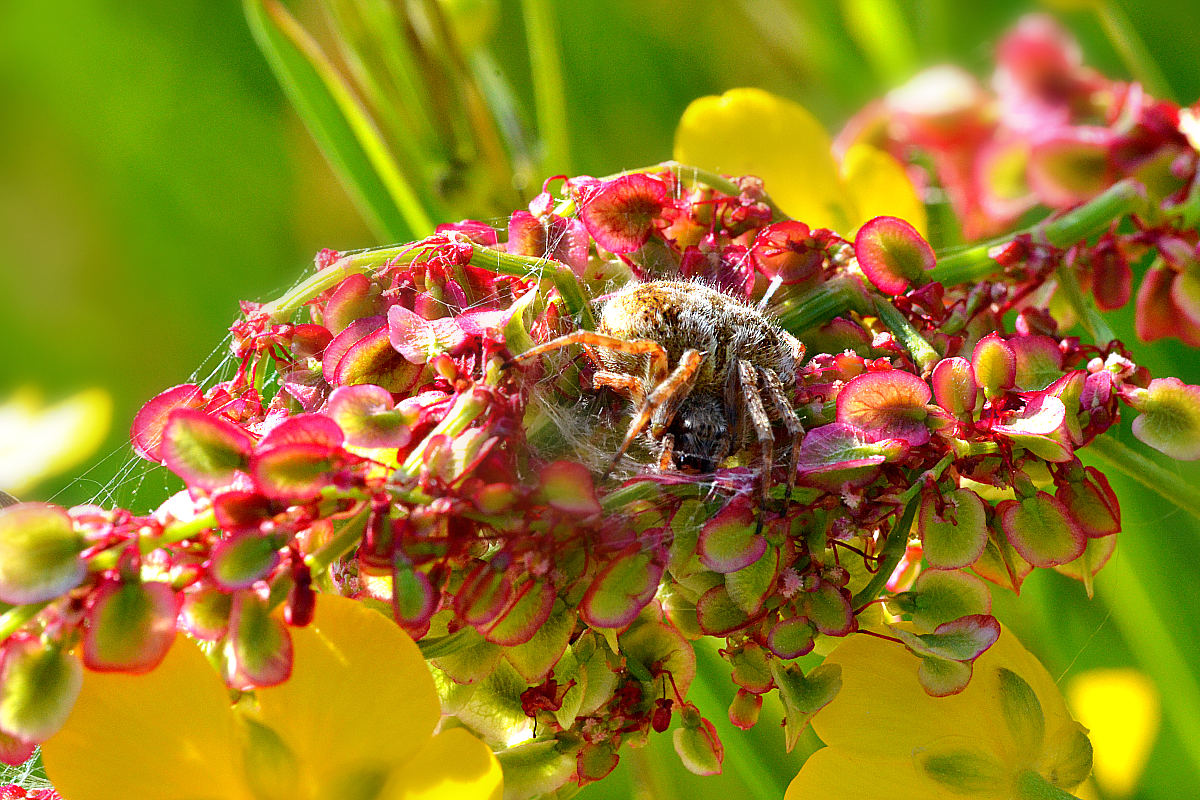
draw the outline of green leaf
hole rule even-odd
[[[968,566],[982,556],[988,537],[984,504],[977,494],[968,489],[957,489],[946,494],[944,510],[939,514],[932,495],[926,497],[920,508],[918,523],[924,546],[924,554],[933,568],[952,569]]]
[[[59,729],[66,720],[75,702],[82,684],[83,670],[79,660],[56,647],[44,648],[36,638],[8,644],[0,684],[0,728],[6,733],[31,741],[42,741]]]
[[[86,565],[80,555],[86,542],[75,532],[71,518],[64,509],[48,504],[30,504],[13,505],[0,512],[0,601],[15,605],[48,601],[77,586],[86,574]]]
[[[574,632],[577,615],[573,610],[568,610],[560,599],[556,604],[549,618],[539,627],[528,642],[504,649],[504,656],[531,685],[539,684],[548,675],[565,652],[572,633]]]
[[[921,574],[911,591],[898,594],[889,602],[903,613],[910,614],[913,622],[919,629],[932,630],[946,622],[966,616],[990,612],[991,601],[988,590],[981,580],[971,575],[954,570],[929,570]]]
[[[504,773],[505,790],[516,797],[529,797],[545,795],[556,790],[574,776],[577,766],[576,753],[564,747],[554,740],[530,742],[500,751],[496,754]]]
[[[774,585],[778,570],[779,552],[777,548],[771,547],[756,562],[725,576],[725,585],[731,599],[749,616],[758,612]]]
[[[430,215],[399,171],[382,138],[349,86],[322,52],[317,44],[284,7],[274,0],[244,0],[245,11],[254,37],[299,114],[340,177],[376,234],[389,241],[409,240],[433,231],[434,224]]]
[[[773,678],[779,690],[785,711],[785,746],[787,751],[791,752],[812,716],[834,699],[842,685],[842,674],[841,665],[828,663],[818,666],[806,676],[796,664],[789,665],[779,660],[772,660],[771,665]]]

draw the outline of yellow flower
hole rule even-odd
[[[1134,793],[1151,752],[1161,720],[1160,699],[1155,685],[1145,674],[1131,668],[1092,669],[1073,678],[1067,686],[1067,697],[1073,710],[1088,728],[1096,750],[1095,780],[1108,796],[1123,797]]]
[[[975,661],[973,680],[961,694],[940,698],[928,696],[917,679],[921,661],[899,645],[870,636],[853,636],[841,643],[826,661],[841,666],[843,686],[837,697],[813,718],[814,730],[828,746],[812,754],[788,789],[785,800],[821,799],[826,800],[955,800],[986,798],[1023,800],[1065,798],[1091,771],[1092,753],[1086,730],[1070,717],[1062,697],[1046,670],[1006,629],[994,645]]]
[[[108,430],[112,411],[111,398],[101,389],[86,390],[49,407],[43,406],[36,390],[25,386],[0,405],[0,489],[21,496],[43,479],[74,467],[93,453],[102,442]]]
[[[786,214],[814,228],[825,227],[851,238],[858,227],[877,215],[899,216],[912,224],[923,236],[927,235],[926,211],[900,163],[890,155],[866,144],[854,144],[839,164],[833,156],[831,140],[819,122],[803,107],[759,89],[738,88],[719,96],[706,96],[693,101],[684,112],[676,132],[674,158],[680,162],[729,175],[755,175],[763,180],[766,191]]]
[[[502,792],[500,768],[489,748],[460,727],[433,733],[440,719],[439,702],[427,666],[414,642],[388,619],[352,600],[321,594],[311,626],[293,630],[294,662],[292,677],[280,686],[259,690],[232,707],[225,686],[198,647],[180,635],[160,667],[145,675],[87,672],[77,704],[62,730],[42,745],[46,773],[65,800],[303,800],[415,800],[419,798],[498,800]]]

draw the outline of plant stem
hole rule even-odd
[[[580,327],[591,331],[595,326],[587,295],[575,274],[565,265],[551,259],[513,254],[474,244],[470,263],[474,266],[501,274],[524,278],[536,277],[540,279],[547,278],[553,282],[568,311]]]
[[[1052,219],[1045,220],[1027,229],[941,257],[931,274],[932,279],[948,286],[983,280],[996,272],[997,266],[990,254],[995,246],[1011,241],[1020,235],[1029,234],[1037,241],[1042,241],[1055,247],[1065,247],[1104,231],[1115,221],[1139,209],[1145,201],[1144,191],[1140,184],[1130,178],[1117,183],[1092,200]]]
[[[915,495],[909,501],[903,512],[888,535],[883,550],[880,555],[880,563],[878,569],[867,585],[852,597],[852,608],[859,608],[874,599],[878,593],[886,584],[907,548],[909,533],[917,510],[919,495]]]
[[[1086,448],[1086,452],[1093,455],[1100,461],[1146,487],[1193,516],[1200,519],[1200,488],[1176,474],[1164,468],[1140,453],[1130,448],[1109,434],[1096,437]]]
[[[16,606],[0,615],[0,642],[4,641],[28,622],[38,613],[48,605],[50,601]]]
[[[176,543],[193,536],[205,530],[218,527],[215,511],[211,508],[189,520],[173,522],[164,527],[162,534],[158,537],[144,537],[140,545],[143,554],[164,545]]]
[[[957,453],[949,453],[940,460],[939,462],[916,478],[911,486],[901,496],[902,500],[906,505],[912,502],[920,493],[924,480],[927,476],[933,480],[937,480],[941,474],[949,465],[953,463],[958,455]]]
[[[342,527],[336,531],[332,537],[306,559],[314,576],[323,572],[331,563],[344,554],[361,539],[371,507],[369,503],[363,503],[362,507],[358,512],[348,519]]]
[[[732,180],[718,173],[673,161],[666,161],[654,168],[650,168],[642,171],[650,172],[656,169],[666,169],[682,183],[689,186],[702,185],[735,197],[741,193],[741,188]],[[790,219],[767,195],[760,200],[772,211],[772,223]]]
[[[913,76],[919,65],[918,50],[900,6],[895,0],[842,0],[841,5],[842,14],[849,32],[880,80],[886,85],[898,85]]]
[[[544,146],[543,169],[547,174],[557,173],[572,174],[571,166],[564,82],[562,74],[562,57],[555,16],[556,5],[546,0],[521,0],[526,33],[529,45],[530,65],[539,135]]]
[[[992,248],[1026,232],[1059,248],[1104,231],[1112,222],[1138,209],[1145,199],[1140,185],[1128,179],[1118,183],[1093,200],[1051,220],[999,240],[982,244],[942,257],[931,276],[947,286],[986,279],[999,269],[989,254]],[[275,323],[289,319],[298,309],[351,274],[363,273],[387,263],[411,264],[424,256],[425,251],[412,243],[348,253],[261,309]],[[586,294],[576,275],[567,267],[549,259],[513,254],[474,244],[470,264],[498,273],[523,278],[549,278],[555,285],[567,308],[582,328],[593,329],[595,324]],[[804,331],[856,307],[857,295],[849,285],[829,282],[804,297],[781,304],[776,313],[781,325],[792,331]],[[682,181],[702,184],[727,193],[738,193],[738,186],[718,174],[670,162],[665,163],[634,172],[670,171]],[[768,199],[776,219],[785,218]],[[559,213],[570,213],[570,203],[565,203]],[[922,358],[930,357],[921,347]]]
[[[791,332],[801,332],[826,322],[852,308],[855,294],[851,288],[843,283],[835,283],[831,281],[802,297],[782,303],[776,310],[776,316],[782,326]]]
[[[940,358],[939,354],[921,335],[902,313],[893,306],[883,295],[875,297],[875,307],[878,317],[909,352],[919,370],[924,373],[931,369]]]
[[[333,287],[352,274],[363,273],[389,262],[398,263],[410,263],[423,253],[420,248],[405,244],[346,253],[333,263],[307,278],[277,299],[262,306],[261,312],[267,314],[272,322],[282,322],[287,320],[304,305],[323,292]]]
[[[1117,337],[1093,303],[1084,296],[1074,272],[1069,266],[1064,264],[1056,270],[1059,287],[1065,299],[1079,317],[1080,323],[1097,346],[1104,348]]]
[[[1194,657],[1188,657],[1179,644],[1186,644],[1188,650],[1195,649],[1183,626],[1166,616],[1171,606],[1170,589],[1164,588],[1163,597],[1152,597],[1145,581],[1146,576],[1159,576],[1152,560],[1139,564],[1127,555],[1110,560],[1103,574],[1107,579],[1096,582],[1100,595],[1109,609],[1122,635],[1146,672],[1155,678],[1159,686],[1170,687],[1170,702],[1163,703],[1163,711],[1178,734],[1176,738],[1190,763],[1193,775],[1200,774],[1200,684],[1197,680]]]

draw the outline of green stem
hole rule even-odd
[[[640,481],[631,485],[623,487],[607,494],[600,501],[602,508],[606,514],[614,514],[634,503],[646,501],[652,501],[658,499],[661,491],[659,486],[648,481]]]
[[[445,416],[412,451],[401,466],[394,472],[390,479],[394,484],[405,484],[416,478],[425,462],[425,458],[431,442],[437,437],[445,435],[453,439],[461,434],[487,409],[489,402],[487,396],[482,394],[481,390],[476,389],[459,394]]]
[[[927,476],[935,481],[947,467],[960,457],[958,453],[950,453],[945,456],[936,464],[917,478],[909,488],[901,496],[901,500],[906,506],[914,500],[919,494],[924,484],[924,479]]]
[[[1094,5],[1095,11],[1109,41],[1118,53],[1130,73],[1154,96],[1163,100],[1174,100],[1168,80],[1158,65],[1156,60],[1138,34],[1132,22],[1116,0],[1105,0]]]
[[[22,627],[48,605],[50,601],[17,606],[12,608],[0,615],[0,642],[4,641]]]
[[[1200,520],[1200,487],[1164,468],[1140,453],[1128,447],[1108,433],[1094,439],[1084,450],[1110,467],[1117,470],[1193,516]]]
[[[210,509],[190,519],[172,522],[165,526],[160,534],[155,536],[141,536],[138,540],[138,547],[143,556],[159,548],[188,539],[206,530],[217,528],[218,524],[214,511]],[[89,569],[94,572],[115,568],[119,561],[127,546],[123,544],[106,550],[89,559]]]
[[[539,134],[544,146],[543,166],[546,174],[561,173],[572,174],[570,156],[565,90],[562,72],[562,57],[555,16],[556,5],[546,0],[521,0],[529,51],[532,82]]]
[[[210,509],[189,520],[172,522],[165,526],[161,535],[157,537],[147,537],[142,540],[141,549],[144,554],[161,546],[179,542],[196,535],[205,530],[216,528],[218,525],[214,509]]]
[[[1117,183],[1092,200],[1063,214],[1018,232],[941,257],[930,278],[947,286],[979,281],[987,278],[997,271],[997,266],[990,254],[994,247],[1004,244],[1023,234],[1030,234],[1038,241],[1042,241],[1056,247],[1065,247],[1103,232],[1115,221],[1139,209],[1145,201],[1144,189],[1135,180],[1127,179]]]
[[[299,309],[323,292],[334,287],[350,275],[365,273],[388,262],[399,263],[411,263],[424,253],[421,249],[407,243],[400,245],[370,249],[346,254],[333,263],[307,278],[277,299],[262,306],[261,312],[267,314],[273,322],[287,321]]]
[[[470,262],[473,266],[503,274],[527,279],[533,277],[552,281],[568,311],[580,327],[589,330],[594,329],[595,323],[587,296],[578,278],[569,267],[551,259],[513,254],[475,244]]]
[[[1065,264],[1056,269],[1059,287],[1068,303],[1078,315],[1080,323],[1097,346],[1104,348],[1116,338],[1114,333],[1093,302],[1084,296],[1073,269]]]
[[[659,169],[666,169],[681,183],[688,186],[706,186],[728,195],[736,196],[741,193],[741,188],[732,180],[718,173],[673,161],[666,161],[654,168],[649,168],[641,171],[650,172]],[[763,196],[762,201],[772,212],[772,222],[784,221],[790,218],[767,196]]]
[[[380,130],[353,88],[321,48],[319,44],[290,14],[281,4],[272,1],[267,4],[268,12],[279,27],[308,61],[310,66],[324,84],[377,176],[410,229],[421,236],[434,230],[437,212],[431,213],[418,188],[413,186],[401,169]]]
[[[332,537],[317,550],[307,557],[307,562],[314,576],[322,573],[332,563],[350,550],[354,545],[360,541],[364,531],[367,518],[370,512],[370,503],[364,503],[361,509],[346,521],[342,527],[336,531]]]
[[[884,586],[899,563],[907,547],[910,531],[918,506],[919,495],[914,495],[908,502],[903,513],[889,533],[880,556],[879,568],[866,586],[853,596],[852,607],[857,609],[872,601]]]
[[[875,297],[875,307],[878,317],[909,352],[918,368],[923,373],[931,369],[940,358],[938,353],[921,335],[902,313],[897,310],[884,296],[880,295]]]
[[[776,317],[784,328],[795,333],[800,333],[828,321],[854,307],[856,294],[847,284],[830,281],[806,295],[797,299],[785,301],[776,310]]]

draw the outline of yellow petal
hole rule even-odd
[[[383,768],[407,760],[427,742],[440,716],[440,705],[427,666],[415,643],[394,622],[359,602],[323,593],[318,600],[314,620],[309,627],[291,629],[294,646],[294,664],[291,678],[278,686],[257,690],[260,721],[278,733],[318,786],[333,786],[347,774]]]
[[[52,406],[43,408],[34,389],[24,388],[0,406],[0,489],[20,496],[45,478],[64,472],[89,457],[103,441],[110,425],[112,405],[109,395],[101,389],[92,389],[81,392]]]
[[[847,205],[853,208],[855,216],[851,221],[855,229],[876,216],[894,216],[906,220],[923,236],[928,238],[926,209],[900,162],[889,154],[868,144],[859,143],[851,146],[846,152],[840,166],[842,175],[850,200]],[[851,236],[853,232],[849,230],[846,235]]]
[[[684,112],[676,132],[674,154],[676,161],[729,175],[755,175],[763,180],[767,192],[786,214],[813,227],[826,227],[845,233],[852,224],[844,204],[846,196],[831,150],[831,140],[819,122],[800,105],[758,89],[741,88],[731,90],[720,96],[706,96],[693,101]]]
[[[236,748],[235,725],[227,691],[216,672],[196,646],[180,634],[160,666],[145,675],[87,672],[75,707],[62,730],[43,744],[43,759],[49,778],[65,800],[228,800],[250,797],[240,780],[240,754]]]
[[[454,728],[443,732],[432,738],[416,756],[393,773],[393,777],[380,796],[380,800],[499,800],[504,790],[500,766],[490,749],[464,729]]]
[[[908,757],[884,757],[867,754],[854,754],[827,746],[811,755],[786,791],[785,800],[932,800],[962,800],[963,796],[955,794],[927,778],[916,770],[913,760]]]
[[[1005,629],[996,643],[976,661],[974,677],[963,693],[943,698],[930,697],[916,678],[921,661],[899,645],[870,636],[852,636],[839,645],[826,660],[842,665],[843,686],[837,697],[813,719],[814,730],[826,744],[856,753],[906,758],[914,749],[953,735],[972,737],[983,751],[995,754],[1006,764],[1014,757],[1014,747],[996,691],[996,669],[1003,667],[1015,672],[1033,688],[1045,717],[1047,731],[1059,730],[1070,719],[1063,700],[1052,679],[1036,659],[1022,647],[1014,635]]]
[[[1156,687],[1146,675],[1134,669],[1096,669],[1074,677],[1067,687],[1067,697],[1079,720],[1089,731],[1094,750],[1094,778],[1106,795],[1125,796],[1132,794],[1138,783],[1155,740],[1160,722],[1160,701]]]

